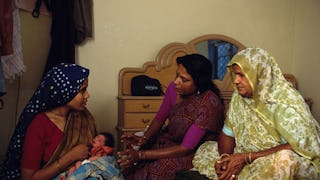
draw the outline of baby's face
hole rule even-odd
[[[103,135],[100,134],[96,136],[93,140],[93,147],[99,147],[104,146],[106,141],[106,137]]]

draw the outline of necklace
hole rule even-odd
[[[57,113],[53,111],[50,111],[51,113],[57,116],[62,117],[66,117],[66,115],[64,115]]]

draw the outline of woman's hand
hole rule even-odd
[[[87,158],[88,158],[89,154],[89,151],[90,145],[86,144],[80,144],[76,146],[71,149],[68,153],[69,157],[74,161],[83,160]]]
[[[246,164],[246,153],[237,153],[239,154],[235,154],[228,156],[223,157],[221,160],[217,161],[216,165],[215,166],[218,177],[219,180],[224,180],[237,179],[237,176],[242,170]]]
[[[133,149],[133,148],[129,148],[124,151],[121,151],[117,153],[120,158],[120,159],[117,160],[117,163],[122,166],[126,168],[131,166],[138,162],[139,158],[139,151]]]
[[[226,161],[222,162],[221,160],[226,157],[231,155],[227,154],[223,154],[221,157],[221,159],[215,163],[215,169],[216,173],[218,176],[218,177],[222,175],[224,171],[225,172],[227,169],[228,165],[228,161]]]
[[[133,134],[123,134],[121,137],[121,142],[123,142],[127,144],[131,144],[137,146],[141,146],[147,143],[147,139],[146,137],[138,136],[137,136]],[[129,148],[131,148],[130,146]]]

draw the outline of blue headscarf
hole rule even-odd
[[[29,125],[34,118],[38,113],[58,107],[66,104],[72,100],[76,96],[80,89],[84,81],[89,75],[89,70],[85,68],[75,64],[68,64],[62,63],[50,69],[39,86],[33,95],[24,109],[20,117],[14,133],[9,144],[6,156],[6,160],[4,161],[2,173],[1,172],[2,179],[21,179],[20,173],[22,152],[25,134]]]

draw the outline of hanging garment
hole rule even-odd
[[[51,45],[47,61],[44,72],[44,74],[52,67],[57,64],[62,63],[75,63],[75,46],[74,41],[75,43],[74,13],[73,15],[74,9],[74,0],[67,0],[69,1],[61,0],[53,0],[50,5],[52,17],[51,34]]]
[[[93,9],[93,1],[91,0],[75,0],[74,7],[74,11],[75,31],[75,42],[76,44],[80,44],[84,42],[86,38],[90,38],[93,36],[92,29]]]
[[[9,55],[0,57],[2,61],[3,67],[3,71],[5,79],[14,79],[16,75],[19,75],[25,71],[25,66],[23,60],[23,56],[21,40],[21,35],[20,20],[19,9],[15,8],[13,12],[13,42],[12,40],[13,53]]]
[[[13,33],[13,28],[12,9],[13,9],[12,5],[13,1],[11,0],[0,0],[0,55],[5,55],[12,54],[13,52],[12,43]]]

